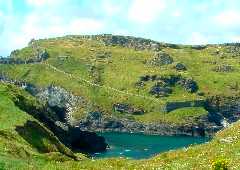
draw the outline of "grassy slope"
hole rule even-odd
[[[233,90],[231,87],[240,82],[238,78],[239,74],[239,63],[237,58],[228,57],[224,58],[214,55],[216,48],[211,46],[202,50],[194,50],[187,46],[183,46],[179,49],[165,48],[162,49],[174,58],[175,63],[170,65],[159,67],[150,66],[144,63],[152,58],[154,53],[148,50],[138,51],[132,49],[115,46],[104,46],[98,41],[90,40],[86,40],[78,38],[64,38],[41,40],[37,41],[39,47],[47,49],[51,57],[46,61],[57,68],[73,75],[73,78],[52,69],[45,64],[14,65],[10,66],[5,65],[1,65],[0,72],[4,72],[13,78],[26,80],[40,86],[46,86],[52,83],[63,87],[77,95],[82,95],[89,101],[93,103],[92,108],[87,108],[83,106],[84,109],[78,111],[75,115],[76,118],[80,117],[90,110],[100,109],[107,114],[112,114],[112,105],[119,102],[130,103],[136,107],[143,108],[147,112],[142,116],[133,116],[138,120],[148,120],[148,122],[169,120],[174,123],[181,123],[173,116],[171,119],[171,114],[167,116],[160,112],[162,106],[168,101],[185,101],[205,98],[204,97],[189,93],[177,86],[173,88],[173,92],[170,96],[157,99],[152,96],[148,93],[150,88],[155,82],[148,82],[144,88],[138,90],[134,85],[138,81],[140,76],[147,75],[161,75],[180,74],[184,77],[191,77],[196,80],[200,88],[199,91],[205,93],[205,95],[214,95],[218,94],[231,95],[239,95],[239,90]],[[228,64],[233,66],[235,71],[227,73],[221,73],[212,71],[215,65]],[[20,50],[16,57],[25,58],[32,57],[34,52],[30,46]],[[184,72],[178,72],[172,67],[178,62],[184,63],[188,70]],[[112,87],[124,92],[129,92],[135,95],[139,95],[148,96],[144,100],[140,97],[117,92],[106,87]],[[82,80],[83,79],[106,86],[101,87],[92,86]],[[111,57],[102,58],[98,55],[106,52],[111,52]],[[206,112],[193,113],[197,116]],[[58,56],[70,56],[66,59],[62,58]],[[197,109],[189,111],[190,114]],[[216,64],[212,64],[208,62],[216,62]],[[224,51],[223,47],[221,50]]]
[[[214,139],[208,143],[174,151],[164,153],[150,159],[136,161],[117,158],[111,159],[91,160],[73,161],[58,152],[58,142],[54,143],[48,133],[39,133],[38,129],[29,132],[30,136],[35,135],[33,140],[25,140],[16,130],[16,126],[23,126],[28,120],[35,121],[45,129],[38,121],[19,109],[14,105],[13,98],[18,90],[14,90],[4,85],[0,85],[0,168],[13,169],[155,169],[159,168],[166,169],[209,169],[211,165],[211,161],[220,158],[228,159],[230,169],[240,169],[239,152],[240,142],[240,122],[235,123],[233,126],[218,133]],[[160,68],[145,67],[142,63],[142,61],[152,56],[152,52],[146,51],[140,52],[120,47],[104,47],[95,42],[78,42],[71,40],[66,41],[54,40],[40,41],[40,45],[47,48],[50,53],[51,57],[47,62],[78,77],[82,77],[91,81],[95,81],[88,70],[88,65],[94,63],[99,67],[104,65],[104,70],[101,74],[101,83],[118,89],[148,95],[147,88],[137,92],[133,85],[137,81],[139,76],[151,73],[161,75],[175,73],[171,65]],[[153,100],[143,100],[136,97],[131,97],[117,93],[109,92],[105,89],[93,88],[79,80],[72,79],[58,72],[55,72],[44,64],[35,64],[33,65],[24,65],[12,66],[0,65],[0,71],[6,72],[13,78],[23,79],[41,86],[46,86],[52,83],[62,86],[76,94],[85,96],[88,100],[93,101],[107,111],[111,111],[111,104],[116,102],[127,101],[137,105],[142,105],[149,111],[144,115],[136,116],[137,120],[146,122],[154,120],[170,122],[186,123],[187,119],[204,114],[206,114],[204,108],[187,108],[175,110],[167,115],[158,112],[159,103],[163,103],[164,101],[187,100],[200,98],[194,94],[189,94],[178,88],[174,89],[174,94],[159,101]],[[185,76],[190,76],[197,80],[201,91],[207,94],[217,94],[232,95],[236,93],[228,87],[239,81],[237,77],[240,75],[238,71],[239,65],[237,59],[233,58],[218,59],[210,54],[216,49],[212,47],[199,51],[184,47],[184,49],[163,49],[174,57],[175,61],[183,62],[187,67],[189,71],[180,73]],[[204,62],[207,61],[215,61],[218,63],[227,63],[235,66],[235,71],[231,73],[217,73],[210,70],[215,66]],[[103,61],[95,61],[94,58],[97,49],[106,50],[110,50],[113,56],[108,64]],[[72,55],[67,61],[60,61],[56,56],[61,55]],[[25,56],[31,53],[31,49],[24,49],[19,57]],[[31,97],[21,91],[20,93],[29,99]],[[40,138],[43,142],[39,143]]]
[[[24,168],[28,163],[30,167],[43,166],[46,162],[53,161],[57,161],[70,160],[72,159],[64,155],[72,155],[71,151],[62,144],[59,141],[44,125],[39,122],[31,116],[21,110],[14,104],[14,100],[16,100],[16,96],[19,95],[23,96],[24,98],[37,107],[35,100],[29,95],[25,92],[18,89],[13,86],[11,86],[4,84],[0,84],[0,145],[0,169],[3,167],[11,169],[17,169]]]
[[[105,159],[92,161],[92,160],[73,161],[58,152],[57,146],[60,145],[58,141],[53,140],[51,133],[40,123],[29,115],[19,109],[15,106],[13,101],[16,94],[21,94],[30,101],[35,102],[32,98],[24,92],[14,88],[14,87],[1,84],[0,87],[0,118],[1,122],[0,127],[0,167],[6,169],[84,169],[152,169],[156,168],[171,169],[209,169],[211,165],[211,161],[219,158],[223,158],[229,161],[229,167],[232,169],[239,169],[240,167],[239,154],[240,142],[240,122],[235,123],[229,128],[219,132],[213,140],[209,143],[190,147],[186,149],[182,149],[175,151],[166,152],[150,159],[136,161],[117,158],[111,159]],[[28,133],[31,140],[27,140],[17,133],[16,127],[23,126],[27,121],[36,121],[42,128],[40,129],[45,129],[49,133],[40,133],[43,131],[39,129],[28,129]],[[38,141],[43,141],[42,143]]]

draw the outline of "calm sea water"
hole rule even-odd
[[[106,133],[100,133],[99,135],[103,136],[106,140],[110,147],[106,152],[102,153],[96,153],[92,156],[96,158],[119,157],[125,157],[135,159],[149,158],[159,153],[188,146],[192,144],[198,144],[206,142],[209,140],[208,138],[198,137],[170,136],[163,136],[151,135],[137,134],[123,133],[110,132]]]

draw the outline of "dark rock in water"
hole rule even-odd
[[[170,88],[163,84],[159,82],[157,84],[152,87],[149,93],[158,97],[163,97],[167,96],[172,93],[172,92],[171,88]]]
[[[122,103],[118,103],[113,105],[113,110],[116,111],[117,111],[121,113],[125,113],[137,115],[142,114],[144,114],[144,111],[142,109],[138,109],[133,107],[128,104]]]
[[[181,63],[177,63],[175,66],[176,70],[179,71],[183,71],[187,70],[186,66],[185,65]]]
[[[161,66],[171,64],[173,63],[173,58],[171,56],[164,52],[160,52],[156,53],[153,57],[153,59],[149,61],[149,64],[155,66]]]
[[[182,79],[176,83],[180,84],[179,85],[183,86],[183,88],[187,91],[191,93],[196,92],[198,90],[198,86],[196,82],[192,79],[188,78],[189,79]]]
[[[213,70],[213,71],[220,72],[230,72],[234,71],[234,68],[232,66],[228,65],[220,65],[216,66]]]
[[[71,148],[74,150],[78,150],[83,151],[88,153],[101,152],[106,150],[107,146],[107,145],[104,138],[100,136],[96,135],[96,133],[92,132],[85,131],[81,131],[79,128],[73,127],[69,129],[70,138],[71,142]]]

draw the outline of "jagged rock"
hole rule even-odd
[[[215,96],[209,96],[207,99],[207,103],[206,108],[210,111],[211,115],[209,116],[214,116],[215,118],[217,114],[219,118],[219,120],[221,120],[224,118],[229,122],[234,122],[240,119],[240,97],[238,96],[224,96],[219,95]],[[219,122],[221,121],[217,121]]]
[[[177,63],[175,66],[176,70],[179,71],[183,71],[187,70],[186,66],[185,65],[181,63]]]
[[[173,63],[173,58],[169,55],[167,53],[161,52],[159,52],[155,54],[152,60],[149,61],[149,64],[155,66],[161,66],[171,64]]]
[[[232,66],[228,65],[220,65],[216,66],[213,70],[213,71],[218,72],[230,72],[234,71],[234,68]]]
[[[165,97],[172,93],[172,92],[171,88],[167,87],[165,83],[163,82],[157,82],[151,89],[149,93],[158,97]]]
[[[236,45],[229,45],[231,46],[227,46],[225,51],[226,51],[227,54],[232,57],[240,57],[240,46]]]
[[[79,127],[84,130],[104,132],[110,131],[119,132],[129,132],[149,134],[167,135],[170,136],[175,135],[196,136],[212,136],[214,133],[222,128],[222,126],[216,126],[216,124],[209,122],[207,117],[199,117],[198,123],[190,125],[176,125],[161,123],[152,123],[146,124],[138,122],[134,120],[126,119],[121,119],[113,117],[108,117],[104,118],[103,116],[100,121],[97,119],[86,123],[86,119],[79,122]]]
[[[71,123],[72,119],[72,115],[71,114],[76,108],[77,104],[82,102],[83,100],[83,98],[81,97],[75,96],[69,92],[64,89],[60,87],[52,86],[47,87],[49,88],[44,89],[37,94],[36,95],[36,96],[41,102],[46,104],[47,106],[51,108],[56,112],[59,117],[61,121]]]
[[[109,119],[106,121],[107,120],[104,121],[103,126],[105,129],[120,129],[124,127],[124,125],[119,121]]]
[[[197,91],[198,89],[198,87],[197,82],[190,78],[184,78],[180,75],[159,76],[155,75],[149,76],[151,75],[147,75],[145,76],[141,76],[140,78],[140,82],[137,83],[143,82],[142,81],[146,82],[150,80],[154,81],[158,81],[150,90],[150,94],[155,95],[157,96],[155,97],[160,97],[167,96],[172,92],[171,87],[176,85],[177,84],[178,84],[183,87],[186,91],[192,93]]]
[[[47,51],[46,50],[38,52],[38,53],[34,58],[24,59],[19,58],[15,58],[15,56],[17,56],[19,52],[20,51],[16,50],[11,53],[10,57],[2,58],[0,58],[0,64],[23,64],[38,63],[43,61],[49,58],[49,55]]]
[[[38,52],[37,57],[39,60],[43,61],[49,58],[49,55],[47,51],[45,50]]]
[[[228,43],[230,44],[226,43],[228,44],[223,44],[219,46],[218,47],[218,48],[215,53],[215,55],[216,55],[222,58],[233,57],[240,57],[240,47],[239,43]]]
[[[138,109],[133,107],[128,104],[122,103],[118,103],[113,105],[113,110],[121,113],[125,113],[137,115],[144,114],[144,111],[142,109]]]
[[[192,79],[188,78],[186,79],[182,79],[179,81],[177,83],[182,86],[185,90],[191,93],[196,92],[198,90],[198,86],[197,83]]]

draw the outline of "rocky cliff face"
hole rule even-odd
[[[24,89],[31,89],[32,94],[34,94],[39,99],[34,102],[30,102],[29,99],[25,98],[20,94],[16,94],[16,96],[14,99],[15,104],[22,110],[31,115],[35,118],[41,122],[54,133],[62,143],[73,150],[82,151],[88,153],[106,151],[107,145],[104,138],[99,136],[95,133],[81,130],[80,128],[71,126],[68,121],[72,110],[75,106],[76,102],[81,99],[73,95],[62,88],[58,87],[51,86],[45,89],[39,89],[34,86],[29,84],[25,84]],[[22,83],[15,81],[11,81],[7,78],[7,83],[13,82],[13,84],[18,84],[22,85]],[[36,105],[31,104],[36,102]],[[3,81],[3,79],[0,80]],[[41,103],[38,102],[41,101]]]
[[[16,58],[13,56],[17,55],[18,51],[17,52],[16,50],[11,53],[10,57],[4,58],[0,58],[0,64],[31,64],[38,63],[44,61],[49,58],[49,54],[48,53],[46,50],[42,50],[37,52],[36,56],[34,56],[28,59],[24,60],[19,58]]]
[[[75,96],[69,92],[68,93],[65,89],[58,87],[52,85],[46,88],[39,91],[36,95],[37,98],[43,103],[52,109],[57,113],[57,115],[62,122],[65,122],[70,125],[73,120],[72,113],[73,112],[77,109],[77,104],[82,102],[84,99],[81,97]]]
[[[218,121],[217,123],[221,122],[221,120],[225,120],[229,123],[235,122],[236,121],[240,119],[240,97],[238,96],[212,96],[207,99],[207,106],[206,106],[210,113],[210,117],[214,122]]]
[[[79,125],[80,129],[88,130],[93,131],[100,131],[98,132],[105,131],[125,132],[132,133],[139,133],[150,134],[165,135],[172,136],[176,135],[193,136],[212,136],[214,133],[222,128],[221,126],[216,126],[216,124],[214,123],[209,122],[207,117],[205,117],[199,118],[198,124],[178,125],[174,125],[163,123],[155,123],[145,124],[128,119],[120,119],[112,117],[104,117],[101,112],[92,112],[88,114],[88,115],[85,119],[79,122]]]

